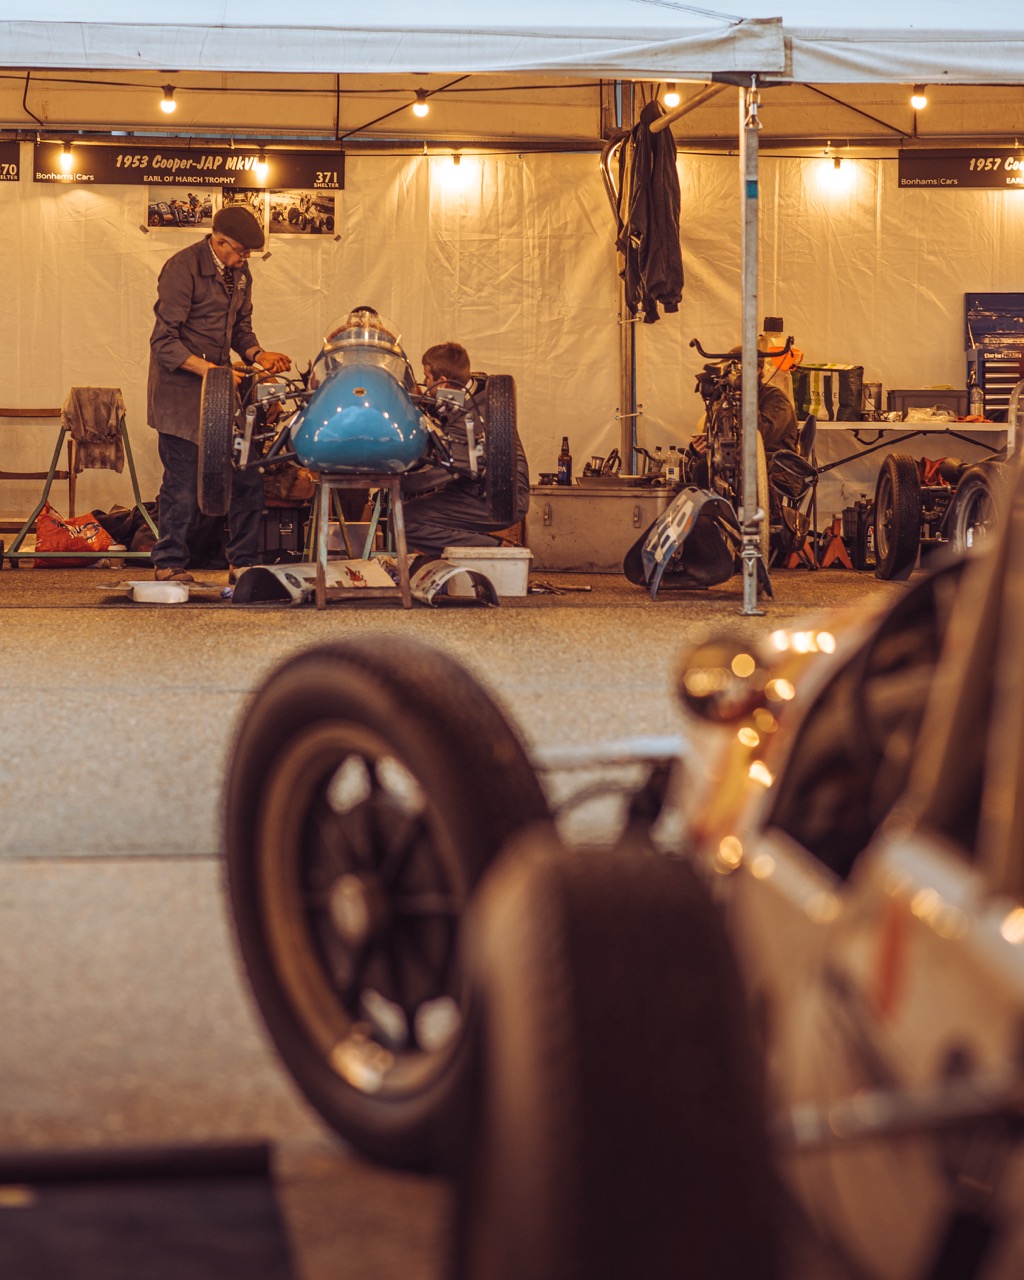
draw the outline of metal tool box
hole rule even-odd
[[[671,496],[669,488],[599,484],[580,486],[537,485],[531,487],[531,504],[526,520],[526,544],[533,554],[532,571],[622,572],[623,558],[636,539],[666,507]]]

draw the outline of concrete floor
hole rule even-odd
[[[533,575],[572,591],[507,600],[500,608],[402,608],[368,602],[328,607],[236,606],[214,592],[183,605],[139,605],[113,583],[142,573],[96,569],[4,571],[0,575],[0,651],[6,676],[0,710],[0,980],[3,1034],[0,1038],[0,1150],[270,1139],[300,1280],[437,1280],[441,1273],[448,1192],[438,1181],[377,1170],[349,1154],[305,1107],[268,1046],[236,962],[221,890],[218,797],[237,716],[260,677],[292,651],[335,637],[369,632],[415,636],[446,649],[473,670],[498,696],[532,748],[681,730],[671,691],[673,668],[684,643],[725,625],[752,636],[814,610],[895,597],[906,588],[842,569],[779,572],[763,617],[742,617],[740,579],[704,593],[665,593],[657,603],[616,576]],[[821,1280],[839,1273],[817,1255],[801,1274]],[[219,588],[227,575],[205,575]]]

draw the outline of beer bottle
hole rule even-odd
[[[560,450],[557,461],[557,482],[561,485],[572,485],[572,457],[569,447],[568,436],[563,436]]]

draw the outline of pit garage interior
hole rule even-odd
[[[862,365],[865,383],[949,393],[966,387],[964,295],[1016,291],[1024,269],[1024,208],[1019,191],[899,186],[900,154],[942,150],[1021,155],[1024,115],[1018,6],[890,5],[748,4],[740,16],[645,0],[563,4],[449,5],[433,19],[412,3],[378,4],[372,21],[340,26],[332,7],[313,3],[293,25],[262,0],[209,7],[183,0],[157,20],[125,22],[113,2],[91,5],[89,20],[54,2],[8,6],[0,26],[0,142],[18,170],[1,184],[6,406],[60,406],[71,386],[119,386],[143,498],[160,487],[155,437],[145,422],[145,385],[156,278],[163,261],[206,229],[149,224],[152,185],[37,179],[37,157],[102,149],[221,148],[273,165],[276,157],[305,152],[343,157],[344,185],[333,191],[334,230],[273,235],[253,268],[256,333],[304,365],[333,318],[362,302],[396,321],[413,366],[429,344],[452,337],[468,346],[475,368],[514,375],[531,480],[554,470],[561,437],[568,434],[576,466],[623,446],[631,422],[644,449],[686,444],[700,415],[693,336],[711,351],[733,347],[750,317],[779,316],[809,363]],[[219,900],[219,790],[234,719],[260,676],[280,657],[339,631],[402,628],[452,652],[492,684],[535,747],[678,729],[669,692],[679,641],[739,612],[738,578],[718,593],[651,600],[622,581],[563,575],[548,612],[332,610],[326,612],[100,607],[107,570],[21,570],[0,572],[7,673],[0,780],[6,820],[2,851],[5,1041],[1,1059],[11,1101],[0,1119],[0,1147],[14,1152],[271,1139],[297,1276],[439,1276],[446,1191],[433,1181],[382,1172],[340,1152],[283,1077],[246,1001]],[[651,325],[626,322],[616,263],[613,218],[600,162],[603,143],[672,83],[693,107],[673,124],[681,191],[682,305]],[[796,572],[748,633],[805,611],[902,591],[865,575]],[[748,199],[737,154],[746,93],[759,95],[757,281],[745,285],[742,223]],[[1,421],[0,472],[46,469],[57,425]],[[878,457],[832,471],[818,498],[823,523],[873,490]],[[86,470],[77,482],[77,511],[131,502],[128,475]],[[42,482],[0,479],[0,518],[7,543],[36,501]],[[853,452],[846,431],[819,432],[820,462]],[[808,1277],[840,1276],[839,1264],[798,1247]],[[927,108],[909,106],[914,85],[927,86]],[[920,443],[921,454],[950,452],[942,438]],[[431,110],[420,119],[410,109],[422,90]],[[50,500],[61,510],[68,486],[56,482]],[[169,86],[178,109],[160,111]]]

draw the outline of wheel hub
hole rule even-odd
[[[368,942],[381,936],[390,920],[390,906],[382,885],[376,877],[369,875],[345,874],[338,878],[331,887],[329,900],[331,920],[339,935],[351,946],[365,946]]]

